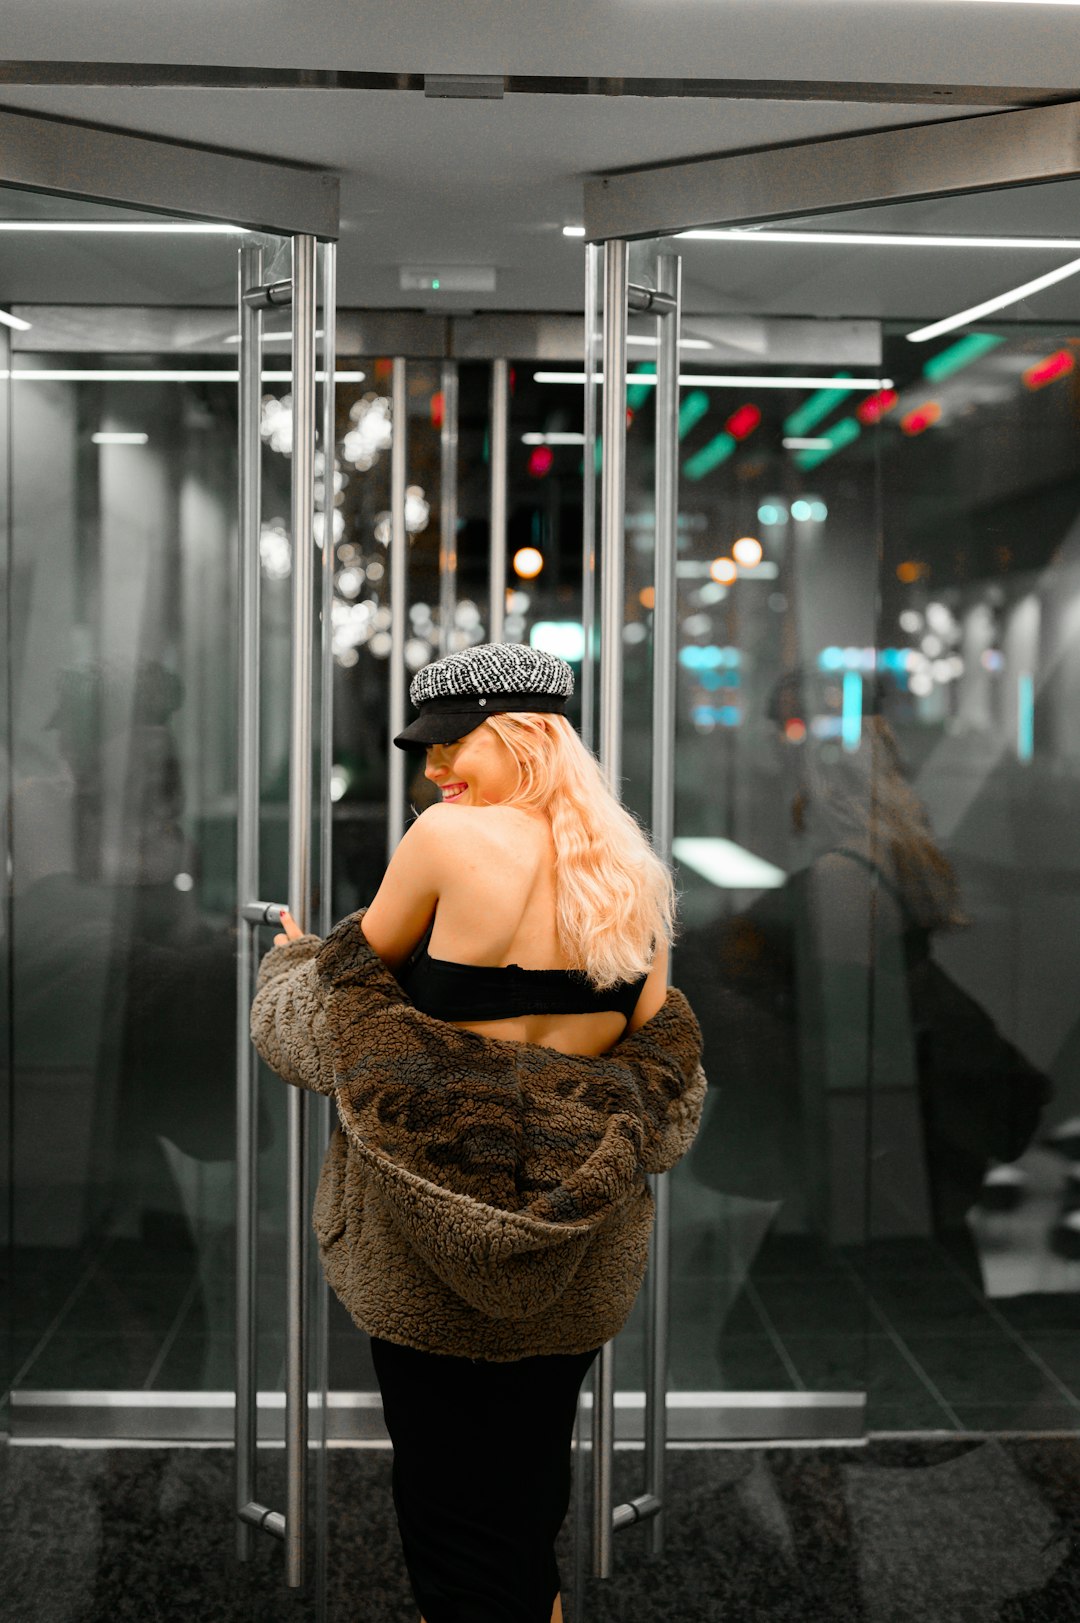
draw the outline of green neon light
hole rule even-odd
[[[838,405],[849,400],[850,390],[827,388],[814,393],[784,420],[783,428],[785,433],[792,436],[804,436]],[[844,371],[835,374],[839,377],[849,377],[851,373]]]
[[[1005,342],[1004,336],[987,333],[970,333],[927,361],[922,368],[922,373],[928,380],[938,381],[951,375]]]
[[[696,481],[728,459],[736,447],[736,442],[730,434],[722,432],[686,461],[682,467],[683,476],[689,481]]]
[[[710,400],[706,390],[692,390],[683,397],[679,408],[678,427],[678,437],[681,441],[708,412]]]
[[[636,412],[644,401],[651,395],[655,387],[654,382],[646,385],[629,385],[627,389],[626,398],[628,409]],[[633,370],[638,373],[647,372],[655,376],[656,370],[656,362],[639,362]]]
[[[794,460],[797,466],[804,471],[808,471],[816,467],[847,445],[859,437],[861,430],[859,422],[853,417],[842,419],[830,427],[826,436],[830,442],[827,448],[800,451],[795,453]]]

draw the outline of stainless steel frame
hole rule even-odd
[[[122,1442],[133,1439],[161,1442],[226,1443],[232,1439],[233,1395],[231,1391],[82,1391],[17,1389],[10,1399],[18,1417],[16,1443],[37,1444],[72,1438]],[[668,1393],[668,1446],[823,1440],[862,1441],[865,1393]],[[334,1391],[327,1397],[327,1433],[333,1442],[388,1446],[379,1391]],[[644,1391],[619,1392],[614,1421],[615,1446],[641,1448],[645,1434],[647,1400]],[[280,1390],[257,1393],[261,1446],[283,1446],[286,1402]],[[586,1437],[593,1404],[592,1392],[582,1392],[581,1409]],[[252,1506],[253,1513],[265,1514],[264,1507]]]
[[[582,557],[582,611],[583,649],[581,667],[581,730],[583,742],[591,750],[594,744],[595,666],[596,518],[596,447],[598,306],[601,248],[595,244],[586,245],[584,363],[585,374],[584,419],[583,423],[585,443],[583,482]]]
[[[292,621],[288,868],[289,908],[302,930],[310,929],[312,846],[312,746],[314,515],[316,269],[316,238],[304,234],[293,238],[292,356],[293,360],[292,467]],[[308,1252],[309,1196],[308,1161],[309,1101],[305,1091],[291,1088],[287,1100],[286,1471],[285,1552],[287,1586],[300,1587],[304,1580],[308,1423],[307,1343],[305,1317],[308,1290]]]
[[[492,361],[490,417],[490,509],[489,532],[489,642],[502,642],[505,636],[506,560],[508,521],[509,361],[503,357]]]
[[[605,176],[585,182],[584,195],[586,237],[592,241],[660,235],[700,227],[771,221],[852,207],[1068,178],[1080,174],[1080,103],[1028,109],[804,143]]]
[[[240,249],[238,304],[241,338],[239,360],[239,638],[238,689],[239,705],[237,843],[237,890],[241,903],[256,899],[259,887],[259,717],[260,643],[259,634],[261,494],[259,433],[262,310],[243,296],[262,283],[263,251],[258,243],[247,243]],[[238,929],[236,1067],[236,1158],[237,1162],[235,1383],[236,1387],[235,1437],[236,1555],[241,1561],[251,1557],[252,1529],[239,1515],[255,1497],[256,1401],[255,1340],[256,1308],[255,1292],[257,1227],[255,1174],[257,1147],[254,1053],[249,1035],[249,1012],[254,986],[255,948],[254,925],[242,917]]]
[[[445,360],[441,372],[441,388],[443,407],[440,443],[440,542],[439,569],[439,651],[442,656],[453,651],[451,642],[457,598],[458,440],[459,392],[459,375],[456,361]]]
[[[203,148],[2,109],[0,113],[0,184],[97,200],[153,212],[221,222],[285,234],[304,232],[326,239],[337,238],[339,180],[334,173],[223,153]]]
[[[604,244],[604,299],[601,496],[599,762],[610,790],[621,799],[621,764],[625,494],[627,304],[627,246],[625,241],[609,241]],[[593,1425],[593,1575],[607,1578],[611,1571],[615,1380],[615,1343],[604,1344],[595,1365]]]
[[[393,360],[391,409],[392,423],[391,467],[391,519],[390,592],[391,629],[388,755],[387,861],[391,859],[405,829],[406,753],[395,746],[392,739],[406,724],[407,675],[404,654],[407,615],[408,549],[405,508],[408,445],[407,438],[407,383],[405,358],[398,356]]]

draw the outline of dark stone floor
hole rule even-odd
[[[667,1551],[660,1559],[645,1558],[640,1528],[616,1535],[614,1576],[574,1589],[573,1506],[559,1542],[568,1623],[1054,1623],[1080,1621],[1080,1442],[1068,1438],[871,1441],[867,1447],[673,1450],[669,1456]],[[393,1523],[387,1451],[334,1449],[329,1452],[329,1537],[324,1610],[313,1593],[290,1595],[281,1586],[282,1547],[264,1538],[248,1568],[238,1568],[232,1557],[231,1456],[225,1449],[19,1447],[1,1454],[0,1618],[23,1623],[417,1623]],[[276,1451],[260,1462],[260,1493],[273,1503],[281,1498],[282,1455]],[[617,1493],[639,1491],[641,1456],[623,1451],[616,1455]]]

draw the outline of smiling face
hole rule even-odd
[[[439,787],[444,802],[475,806],[502,803],[514,792],[518,781],[518,769],[509,748],[483,723],[462,738],[450,743],[429,746],[426,752],[425,776]]]

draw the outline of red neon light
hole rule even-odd
[[[865,425],[874,425],[897,404],[898,393],[892,389],[884,389],[869,396],[857,406],[855,415]]]
[[[901,420],[900,426],[905,435],[914,436],[920,434],[937,422],[941,415],[941,408],[938,403],[931,401],[905,415]]]
[[[1024,385],[1030,390],[1036,390],[1060,377],[1072,372],[1075,366],[1075,357],[1070,350],[1060,350],[1029,367],[1022,375]]]
[[[430,420],[433,427],[438,429],[442,427],[444,417],[445,403],[442,390],[434,392],[430,401]]]
[[[741,441],[748,437],[761,422],[762,413],[755,405],[748,403],[741,406],[730,416],[725,425],[726,431],[737,441]]]
[[[554,453],[548,445],[541,445],[536,447],[531,451],[528,461],[528,472],[531,477],[542,478],[550,472],[554,462]]]

